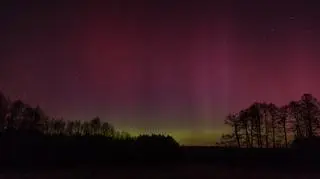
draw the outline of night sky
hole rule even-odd
[[[314,1],[252,1],[225,1],[221,4],[216,1],[140,0],[115,0],[96,3],[85,1],[33,1],[1,2],[0,55],[0,90],[12,99],[21,99],[32,105],[40,105],[49,116],[63,117],[67,120],[89,120],[96,116],[113,124],[118,129],[128,131],[133,134],[142,133],[165,133],[170,134],[183,144],[203,145],[214,144],[216,138],[226,131],[223,121],[228,112],[236,112],[256,101],[266,101],[281,105],[300,98],[301,94],[306,92],[320,98],[320,65],[320,6]]]

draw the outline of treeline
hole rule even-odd
[[[106,122],[101,122],[100,118],[96,117],[89,121],[82,121],[78,120],[74,121],[67,121],[63,119],[50,118],[44,113],[42,109],[38,106],[34,108],[20,100],[17,100],[12,102],[6,98],[1,92],[0,95],[0,132],[17,131],[40,132],[47,135],[66,135],[71,136],[75,135],[79,136],[88,135],[101,135],[110,137],[123,138],[128,138],[130,137],[129,133],[116,131],[114,127],[110,123]]]
[[[222,135],[221,139],[218,145],[228,147],[251,148],[288,148],[293,140],[303,140],[317,137],[320,133],[320,103],[315,97],[310,94],[303,94],[300,100],[296,101],[292,101],[288,104],[283,106],[278,106],[272,103],[258,102],[253,103],[253,104],[237,113],[233,113],[228,115],[225,120],[226,125],[230,126],[231,133]]]
[[[12,102],[0,93],[0,163],[5,166],[22,164],[25,166],[42,165],[47,164],[51,165],[74,164],[91,164],[117,162],[175,160],[179,155],[179,145],[171,136],[159,135],[142,135],[135,137],[131,136],[126,132],[117,131],[112,125],[107,122],[102,122],[98,116],[89,121],[66,121],[62,119],[56,119],[48,117],[39,106],[34,108],[20,100],[12,101]]]

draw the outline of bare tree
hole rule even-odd
[[[9,102],[4,95],[0,92],[0,132],[4,132],[3,131],[6,124],[6,118],[9,112]]]
[[[269,118],[270,114],[270,105],[266,103],[259,103],[260,108],[261,116],[263,116],[263,124],[261,121],[260,125],[262,125],[258,128],[263,129],[264,129],[264,139],[265,147],[268,148],[269,148],[269,136],[270,130],[269,132],[270,126],[270,122]]]
[[[306,129],[306,136],[308,137],[312,137],[316,135],[317,131],[319,128],[319,117],[320,111],[317,99],[310,94],[303,94],[302,98],[301,96],[300,105],[301,112],[305,125]]]
[[[240,122],[238,114],[230,114],[226,117],[225,121],[225,125],[226,124],[232,127],[233,131],[232,132],[235,137],[237,144],[238,148],[242,147],[241,146],[240,139],[240,133],[239,135],[240,129]]]
[[[280,107],[279,112],[279,120],[278,122],[282,128],[283,134],[284,132],[284,137],[285,147],[288,148],[288,137],[287,126],[288,122],[287,122],[289,117],[288,110],[289,106],[287,105]]]
[[[81,135],[82,133],[81,129],[82,131],[81,125],[82,127],[81,121],[78,120],[74,121],[74,127],[73,125],[74,129],[76,135]]]
[[[66,130],[66,134],[72,136],[70,135],[74,135],[74,128],[75,124],[74,126],[75,122],[73,121],[68,121],[67,124]]]
[[[90,123],[86,121],[84,122],[83,122],[81,126],[83,136],[84,135],[90,135],[91,134],[90,131]]]
[[[98,117],[93,118],[90,122],[90,126],[92,130],[93,131],[91,131],[93,135],[100,134],[101,124],[100,118]]]
[[[216,144],[219,146],[224,147],[236,147],[237,145],[235,141],[235,137],[231,134],[222,134],[220,141]]]
[[[289,115],[292,116],[293,121],[292,119],[291,123],[292,123],[291,129],[295,136],[295,138],[301,138],[305,137],[304,126],[305,125],[301,122],[303,121],[301,115],[301,109],[299,103],[300,102],[295,101],[291,101],[288,106]]]
[[[249,114],[247,110],[242,110],[241,112],[240,110],[239,117],[239,122],[241,126],[242,130],[244,130],[245,135],[245,139],[246,147],[248,148],[252,147],[252,145],[249,134],[249,127],[248,123],[250,118],[249,119]]]
[[[258,103],[257,101],[244,110],[241,110],[236,116],[232,115],[227,116],[226,124],[232,127],[232,133],[227,136],[231,136],[235,139],[237,146],[245,144],[248,147],[255,147],[256,145],[260,148],[265,147],[269,148],[272,141],[272,148],[283,146],[288,147],[292,135],[297,139],[309,138],[320,134],[320,104],[317,99],[310,94],[303,94],[299,101],[292,101],[287,105],[279,107],[272,103]],[[235,121],[237,121],[239,125],[237,125],[240,129],[237,128],[235,133]],[[244,139],[242,144],[242,139]]]
[[[7,118],[7,129],[10,130],[14,130],[18,128],[18,126],[17,126],[23,118],[23,114],[26,108],[27,108],[26,104],[25,104],[20,100],[15,100],[9,107],[9,114]]]
[[[104,136],[113,137],[114,137],[115,133],[115,130],[113,126],[107,122],[104,122],[101,127],[102,133]]]
[[[54,132],[56,134],[63,134],[63,133],[65,130],[65,124],[66,124],[64,120],[62,119],[54,119],[53,121],[52,119]]]
[[[260,104],[256,102],[257,103],[255,103],[248,108],[248,112],[250,117],[251,117],[254,122],[255,126],[254,127],[256,131],[257,141],[258,147],[261,148],[263,144],[262,143],[262,138],[261,121],[261,117]]]
[[[271,103],[269,105],[268,103],[268,108],[271,116],[271,120],[272,134],[272,145],[274,149],[276,146],[276,129],[278,128],[277,123],[278,125],[277,121],[278,117],[279,109],[275,104]]]

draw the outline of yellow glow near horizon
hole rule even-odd
[[[194,131],[178,129],[172,130],[162,130],[158,132],[147,132],[143,130],[135,129],[130,128],[132,129],[125,129],[123,130],[129,133],[129,134],[133,136],[137,136],[143,134],[153,134],[151,133],[158,134],[169,135],[173,137],[174,139],[182,145],[204,145],[206,146],[215,145],[223,133],[227,132],[229,130],[226,128],[222,128],[218,130],[213,129],[193,130]]]

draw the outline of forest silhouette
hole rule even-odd
[[[5,166],[18,166],[51,165],[84,164],[120,163],[133,161],[174,160],[180,155],[177,152],[179,148],[179,144],[170,136],[160,135],[142,135],[135,137],[131,136],[126,132],[117,131],[110,123],[101,121],[98,116],[89,121],[66,121],[62,119],[56,119],[48,117],[39,106],[34,108],[20,100],[11,101],[0,92],[0,129],[1,133],[0,140],[0,161]]]
[[[213,165],[231,165],[255,167],[259,166],[280,168],[297,166],[301,167],[298,163],[304,162],[303,167],[311,168],[315,162],[320,161],[320,157],[317,151],[320,147],[320,139],[316,136],[320,135],[320,106],[318,100],[310,94],[304,94],[299,101],[293,101],[286,105],[279,107],[272,103],[256,102],[240,112],[229,114],[224,121],[232,129],[230,134],[223,134],[216,146],[209,147],[199,146],[182,146],[170,136],[160,135],[142,135],[134,137],[125,132],[118,131],[109,122],[103,122],[98,116],[89,121],[68,121],[48,117],[39,106],[34,108],[20,100],[11,101],[0,92],[0,163],[3,167],[18,166],[55,166],[78,165],[117,165],[154,163],[152,164],[169,163],[174,164],[178,162],[189,163],[209,163]]]
[[[237,113],[232,113],[227,116],[224,123],[232,128],[232,133],[222,135],[221,141],[216,144],[226,147],[251,148],[287,148],[292,144],[299,144],[303,141],[304,145],[307,145],[306,141],[312,141],[316,140],[320,133],[320,103],[315,97],[310,94],[303,94],[299,101],[291,101],[289,104],[279,107],[272,103],[260,102],[256,102],[249,106],[248,108],[244,109]]]

